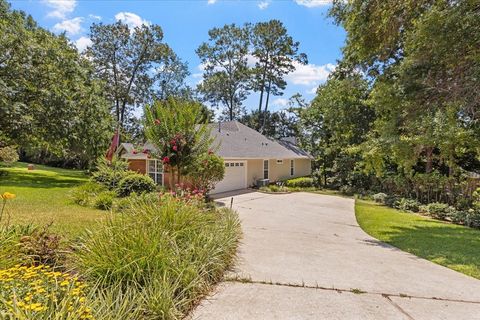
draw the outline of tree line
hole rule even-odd
[[[386,0],[382,2],[366,0],[343,1],[335,0],[329,15],[346,30],[347,36],[342,57],[336,70],[325,84],[318,88],[317,95],[310,105],[301,112],[299,129],[302,133],[303,143],[315,155],[321,184],[352,190],[383,190],[429,202],[434,194],[444,202],[454,203],[468,197],[471,193],[472,172],[480,173],[480,79],[480,7],[477,1]]]
[[[296,63],[307,63],[306,55],[299,52],[299,44],[290,36],[282,23],[277,20],[239,26],[233,24],[211,29],[208,34],[209,39],[200,45],[196,51],[204,67],[203,80],[197,87],[187,86],[186,79],[190,74],[187,63],[181,59],[163,39],[162,27],[154,24],[131,27],[121,21],[109,24],[95,23],[91,25],[89,35],[92,43],[81,54],[64,34],[57,35],[37,25],[32,17],[20,11],[13,10],[5,0],[0,0],[0,148],[13,145],[18,148],[21,160],[53,164],[62,166],[87,167],[103,154],[115,129],[119,129],[123,141],[139,142],[145,139],[143,131],[143,120],[136,117],[134,111],[158,101],[165,101],[171,97],[200,104],[204,119],[213,120],[212,106],[221,109],[221,120],[239,120],[272,136],[282,136],[285,130],[295,130],[291,123],[295,113],[284,111],[271,113],[268,108],[271,96],[282,95],[286,86],[285,75],[294,70]],[[258,110],[247,115],[243,102],[251,92],[259,92]]]

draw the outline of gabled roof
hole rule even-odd
[[[229,121],[212,124],[212,129],[211,133],[215,140],[214,145],[220,145],[216,153],[222,157],[227,158],[246,158],[250,159],[254,158],[265,159],[287,159],[312,158],[309,154],[293,144],[286,141],[277,141],[269,138],[237,121]]]
[[[214,139],[213,147],[217,148],[215,153],[224,158],[247,159],[311,159],[312,157],[305,151],[294,144],[294,140],[286,140],[278,141],[271,139],[248,127],[237,121],[229,121],[211,124],[211,134]],[[119,148],[119,153],[122,158],[131,159],[147,159],[147,155],[140,150],[134,153],[133,145],[124,142]],[[154,150],[155,148],[151,143],[146,142],[143,149]]]

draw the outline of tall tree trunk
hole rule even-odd
[[[268,64],[268,58],[267,56],[267,60],[265,63],[263,71],[261,84],[260,89],[260,97],[258,111],[258,119],[257,130],[259,130],[261,126],[261,118],[263,102],[263,98],[265,87],[265,81],[267,72]]]
[[[430,173],[432,172],[433,162],[433,147],[427,147],[426,150],[426,173]]]
[[[268,106],[269,102],[269,98],[270,94],[271,84],[272,80],[270,78],[269,80],[267,90],[267,95],[266,99],[265,106],[262,119],[262,124],[260,132],[263,133],[265,127],[267,115]]]

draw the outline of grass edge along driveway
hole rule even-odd
[[[470,228],[440,221],[410,213],[394,209],[368,201],[356,200],[355,207],[356,218],[361,228],[367,233],[373,237],[407,252],[475,278],[480,279],[480,230]]]

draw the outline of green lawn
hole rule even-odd
[[[68,196],[69,191],[74,187],[87,181],[87,177],[82,171],[54,168],[35,164],[35,170],[27,171],[27,164],[20,162],[9,168],[3,169],[9,172],[6,176],[0,174],[0,193],[7,191],[16,194],[16,198],[8,202],[7,209],[11,216],[11,223],[33,223],[41,226],[53,222],[51,230],[68,237],[74,237],[79,234],[86,228],[94,225],[96,221],[105,216],[105,212],[98,210],[84,207],[71,203]]]
[[[376,238],[410,253],[476,278],[480,279],[480,230],[473,229],[427,218],[393,209],[370,202],[357,200],[355,208],[357,220],[364,231]]]

